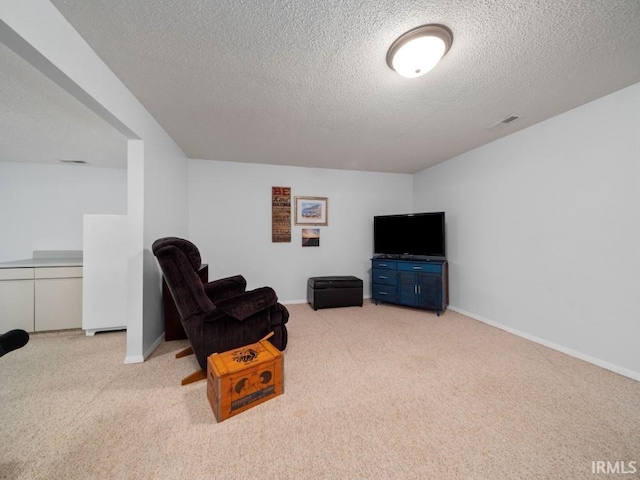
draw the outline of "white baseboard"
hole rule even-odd
[[[142,363],[144,362],[144,357],[141,355],[134,355],[130,356],[126,356],[123,363],[125,364]]]
[[[145,351],[143,355],[144,359],[148,358],[151,353],[163,342],[164,338],[164,330],[162,333],[150,347]]]
[[[164,339],[164,331],[149,348],[145,351],[143,355],[133,355],[125,357],[124,364],[143,363],[154,350],[161,344]]]
[[[466,311],[451,305],[447,307],[456,312],[497,328],[547,347],[603,368],[619,374],[640,382],[640,373],[611,363],[603,360],[563,346],[535,336],[501,324]]]

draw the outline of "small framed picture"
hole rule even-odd
[[[295,225],[328,226],[328,198],[324,197],[295,197]]]
[[[320,244],[320,228],[302,228],[302,247],[318,247]]]

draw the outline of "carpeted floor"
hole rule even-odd
[[[124,365],[125,333],[116,332],[87,337],[79,331],[33,334],[28,346],[0,358],[0,479],[23,480],[54,479],[516,479],[640,478],[640,383],[522,339],[448,310],[441,318],[432,313],[400,307],[368,304],[362,307],[313,311],[308,305],[290,305],[289,345],[285,352],[285,394],[218,424],[206,400],[206,382],[180,387],[180,379],[198,368],[193,356],[175,360],[174,355],[187,341],[164,342],[144,364]],[[637,464],[636,474],[592,474],[597,462],[624,462],[626,471]]]

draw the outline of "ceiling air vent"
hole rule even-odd
[[[87,164],[87,162],[82,160],[68,160],[60,159],[59,162],[67,164],[74,164],[83,165]]]
[[[487,130],[495,130],[503,126],[510,124],[515,121],[519,119],[520,117],[515,115],[511,115],[507,117],[487,127],[486,126]]]

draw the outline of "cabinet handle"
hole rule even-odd
[[[418,266],[413,266],[412,268],[415,270],[422,270],[422,267]]]
[[[379,295],[386,295],[389,293],[385,292],[378,292]]]
[[[382,267],[387,267],[387,264],[383,264],[381,263],[377,266]]]
[[[387,277],[385,276],[379,276],[380,279],[387,279]]]
[[[422,293],[421,292],[421,288],[419,284],[417,288],[418,288],[418,294]]]
[[[414,294],[417,294],[417,287],[418,286],[414,285]]]

